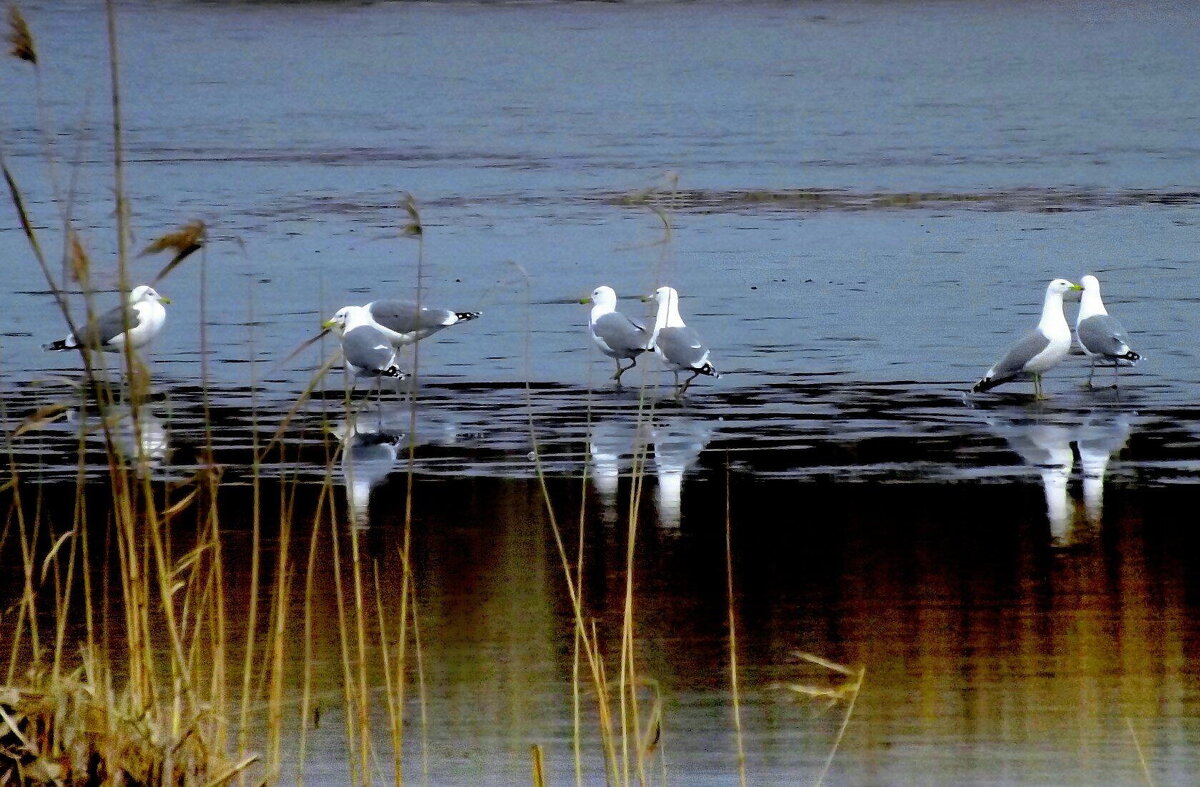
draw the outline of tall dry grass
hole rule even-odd
[[[185,481],[156,481],[146,439],[154,373],[136,351],[121,352],[116,370],[104,368],[105,358],[80,350],[83,373],[74,400],[42,407],[6,438],[8,522],[0,547],[18,550],[22,591],[11,622],[0,633],[7,660],[0,695],[0,780],[16,782],[223,784],[277,782],[298,745],[300,765],[292,775],[302,781],[308,729],[317,723],[321,699],[313,694],[314,581],[327,566],[317,558],[326,534],[333,556],[347,717],[346,736],[355,752],[349,780],[370,785],[381,771],[379,756],[389,757],[391,781],[402,782],[405,693],[413,669],[422,674],[416,599],[408,555],[411,502],[401,558],[405,568],[399,608],[380,588],[378,566],[369,566],[344,506],[337,502],[330,474],[312,511],[295,507],[298,481],[278,484],[277,521],[266,522],[261,466],[270,451],[287,452],[280,438],[297,410],[288,413],[274,438],[253,446],[250,567],[245,609],[233,609],[223,514],[222,469],[214,460],[207,368],[207,227],[192,221],[149,244],[142,254],[173,254],[152,281],[159,283],[188,259],[200,259],[201,379],[205,437],[195,472]],[[96,276],[114,276],[120,295],[131,289],[130,203],[125,183],[116,6],[106,2],[111,94],[115,260],[96,263],[73,226],[71,201],[64,198],[53,148],[42,148],[63,234],[64,264],[56,275],[24,195],[0,148],[0,161],[10,199],[36,262],[71,332],[96,320]],[[16,465],[12,440],[78,408],[78,462],[69,524],[53,519],[41,500],[45,490]],[[40,69],[46,65],[25,17],[15,8],[9,12],[11,53],[35,69],[38,107],[42,108]],[[371,723],[374,692],[367,670],[378,659],[386,676],[390,747],[378,747]],[[108,480],[104,487],[88,480],[84,465],[87,439],[97,430],[103,438]],[[123,447],[113,412],[125,413],[134,452]],[[84,297],[84,317],[76,319],[69,294],[76,285]],[[415,205],[408,199],[403,234],[414,235]],[[291,655],[295,637],[305,638],[298,675]],[[302,598],[303,624],[297,628],[289,612],[298,595]],[[314,389],[329,363],[320,368],[298,405]],[[44,111],[38,111],[45,139],[53,137]],[[263,543],[268,526],[275,544]]]

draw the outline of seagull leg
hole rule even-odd
[[[636,357],[632,359],[631,364],[627,367],[621,367],[619,359],[615,359],[618,369],[618,371],[613,378],[616,382],[618,387],[622,386],[621,378],[624,373],[636,365]]]
[[[376,377],[375,385],[376,393],[377,421],[377,429],[382,432],[382,374]]]
[[[692,382],[700,373],[699,371],[695,371],[684,383],[682,387],[679,391],[676,398],[681,399],[689,386]]]
[[[1094,372],[1095,368],[1095,360],[1094,355],[1091,359],[1091,363],[1089,376],[1088,381],[1088,388],[1094,388],[1093,381]]]
[[[1120,365],[1118,362],[1114,362],[1114,382],[1112,387],[1115,389],[1119,388],[1119,371]]]
[[[354,405],[354,396],[356,392],[357,379],[357,375],[349,372],[350,378],[350,384],[346,394],[346,405],[348,417],[357,421],[358,409]]]
[[[621,377],[625,370],[621,365],[619,358],[614,358],[615,366],[616,364],[617,372],[610,378],[615,381],[617,389],[622,387]]]
[[[1041,385],[1041,374],[1034,374],[1033,377],[1035,393],[1035,400],[1041,401],[1044,398]]]

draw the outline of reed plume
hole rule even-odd
[[[19,7],[14,5],[9,7],[8,18],[10,31],[8,36],[8,40],[11,46],[9,54],[17,58],[26,61],[36,66],[38,62],[38,56],[31,31]]]
[[[202,220],[196,219],[171,232],[164,234],[150,243],[140,252],[139,256],[145,256],[172,249],[176,254],[153,278],[152,282],[157,283],[164,278],[189,255],[202,248],[206,240],[207,228]]]

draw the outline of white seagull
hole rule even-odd
[[[451,310],[421,306],[409,301],[388,299],[371,302],[360,308],[364,310],[371,325],[384,334],[392,345],[398,348],[413,343],[447,327],[481,317],[481,312],[456,312]]]
[[[1098,279],[1092,275],[1086,275],[1080,280],[1083,290],[1076,322],[1076,332],[1081,348],[1091,361],[1091,370],[1087,382],[1091,388],[1096,362],[1114,365],[1114,388],[1116,385],[1120,366],[1132,366],[1140,360],[1140,354],[1131,349],[1125,329],[1117,320],[1109,315],[1102,301]]]
[[[70,334],[63,339],[44,345],[44,350],[59,351],[81,348],[116,353],[125,347],[136,348],[143,346],[156,336],[164,326],[166,314],[163,304],[170,303],[170,299],[161,295],[150,286],[140,285],[130,292],[125,305],[114,308],[90,321],[80,329],[78,335]]]
[[[704,344],[696,331],[685,324],[679,313],[677,290],[664,285],[643,300],[655,300],[659,306],[651,339],[656,353],[675,375],[676,397],[681,397],[694,379],[701,374],[718,378],[721,376],[709,361],[709,350]],[[680,387],[679,380],[679,371],[691,371],[691,375]]]
[[[982,379],[973,386],[973,392],[983,392],[1012,380],[1033,378],[1036,399],[1043,399],[1041,380],[1042,374],[1063,360],[1069,352],[1071,341],[1071,332],[1063,311],[1063,296],[1066,292],[1082,290],[1081,286],[1064,279],[1054,279],[1047,285],[1041,318],[1036,328],[1019,341],[1002,359],[989,369]]]
[[[594,343],[603,354],[615,360],[617,370],[612,378],[620,387],[622,375],[636,365],[637,358],[650,348],[651,335],[645,327],[616,310],[617,295],[611,287],[604,285],[595,288],[590,297],[582,299],[581,303],[593,303],[589,320],[589,332]],[[620,359],[631,359],[631,365],[623,367]]]
[[[375,378],[377,385],[381,377],[403,379],[406,375],[395,365],[396,350],[387,335],[375,325],[365,307],[357,306],[345,306],[322,326],[326,329],[334,329],[340,336],[346,370],[356,378],[361,377]]]

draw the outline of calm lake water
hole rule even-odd
[[[282,360],[341,305],[415,293],[420,266],[426,302],[485,314],[421,345],[416,436],[399,391],[362,410],[360,428],[394,437],[367,439],[330,464],[347,417],[336,370],[304,404],[263,474],[315,485],[330,473],[392,579],[405,486],[403,445],[416,441],[418,578],[429,693],[429,777],[434,784],[525,783],[531,742],[545,745],[553,784],[570,781],[571,612],[530,457],[536,435],[558,515],[575,525],[586,502],[589,611],[614,633],[621,617],[630,461],[649,457],[637,561],[640,655],[666,697],[662,746],[671,783],[736,784],[725,596],[724,511],[730,501],[746,754],[752,784],[811,783],[822,769],[842,717],[783,688],[829,678],[794,656],[799,650],[867,668],[866,683],[826,783],[850,785],[1144,783],[1138,744],[1157,783],[1188,783],[1200,768],[1194,510],[1200,473],[1200,358],[1197,354],[1200,175],[1200,7],[1149,3],[316,3],[132,2],[119,4],[127,161],[137,247],[195,217],[209,223],[210,245],[168,276],[169,325],[152,349],[157,480],[189,476],[205,439],[200,385],[207,380],[232,523],[238,516],[255,444],[272,435],[335,343]],[[115,285],[106,50],[99,2],[23,3],[38,42],[58,172],[104,288]],[[77,415],[13,437],[20,420],[50,403],[73,403],[79,357],[39,349],[67,330],[10,210],[0,210],[0,411],[14,467],[52,493],[76,473]],[[1048,403],[1030,402],[1028,383],[971,398],[965,391],[1037,317],[1046,281],[1091,272],[1146,359],[1113,390],[1086,389],[1087,363],[1075,356],[1047,376]],[[677,405],[655,360],[641,362],[624,393],[610,390],[611,363],[591,349],[581,298],[602,282],[615,287],[628,314],[647,314],[637,297],[666,282],[680,289],[683,315],[710,343],[721,380],[700,380]],[[0,143],[56,265],[62,242],[28,65],[0,63]],[[333,784],[346,778],[336,629],[317,645],[330,658],[321,685],[330,699],[305,776]],[[425,225],[424,244],[400,237],[402,192],[414,194]],[[85,445],[85,472],[99,482],[107,469],[98,437]],[[137,258],[134,279],[149,280],[166,259]],[[587,761],[590,784],[602,774],[599,757]]]

